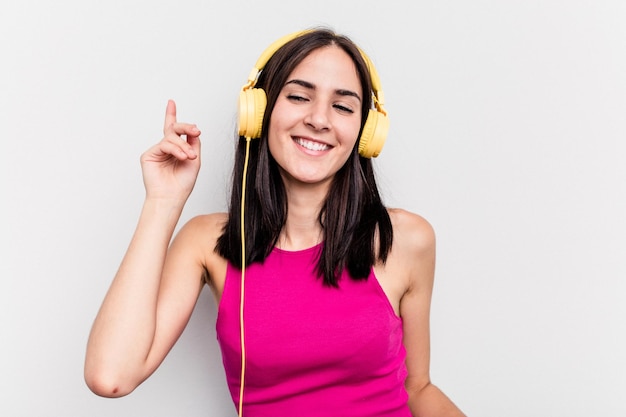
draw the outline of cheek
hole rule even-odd
[[[360,137],[359,134],[361,125],[359,120],[358,122],[352,123],[344,127],[341,132],[343,138],[346,143],[351,145],[350,148],[358,141]]]
[[[279,158],[282,151],[286,149],[285,135],[280,133],[285,131],[283,124],[281,120],[277,118],[272,118],[268,126],[267,137],[267,143],[268,151],[273,158],[275,159]]]
[[[281,122],[280,118],[276,116],[276,113],[273,113],[271,119],[270,117],[269,123],[267,127],[267,133],[268,147],[270,154],[274,155],[273,151],[276,149],[277,133],[281,126]],[[273,109],[276,110],[276,107]]]
[[[278,100],[273,108],[271,116],[269,120],[268,131],[268,137],[276,136],[282,131],[288,128],[291,123],[293,123],[294,116],[294,112],[292,111],[285,110],[285,106],[282,105],[281,100]]]

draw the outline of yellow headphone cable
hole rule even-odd
[[[241,269],[240,308],[239,312],[240,330],[241,356],[241,364],[240,387],[239,395],[238,416],[242,417],[243,413],[243,397],[246,359],[244,325],[244,294],[245,274],[246,262],[245,231],[245,203],[247,170],[248,166],[250,145],[251,138],[246,136],[246,148],[243,173],[242,177],[241,206],[241,216],[240,220],[241,224]]]

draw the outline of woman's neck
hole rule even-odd
[[[321,242],[323,234],[321,225],[319,221],[319,214],[324,202],[327,191],[327,187],[308,185],[294,187],[286,185],[288,206],[286,223],[281,232],[277,245],[279,248],[287,250],[299,250],[312,247]]]

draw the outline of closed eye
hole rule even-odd
[[[305,97],[293,94],[288,94],[287,97],[290,101],[301,102],[305,102],[309,100]]]
[[[336,104],[332,106],[342,112],[350,113],[350,114],[354,113],[354,110],[351,108],[340,104]]]

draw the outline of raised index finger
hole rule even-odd
[[[164,126],[164,133],[166,133],[168,129],[170,129],[173,124],[176,123],[176,105],[174,101],[170,99],[167,104],[166,111]]]

